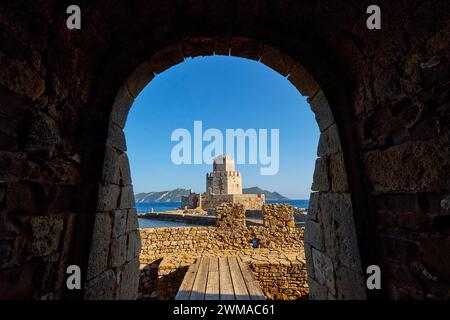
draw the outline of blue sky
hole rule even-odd
[[[173,129],[186,128],[193,134],[194,121],[199,120],[203,122],[203,129],[216,128],[222,131],[225,137],[225,129],[279,129],[280,140],[279,167],[278,173],[272,176],[259,174],[261,165],[237,165],[237,169],[242,173],[244,187],[258,186],[269,191],[276,191],[292,199],[309,199],[319,134],[319,130],[309,105],[306,100],[287,79],[261,63],[247,59],[224,56],[212,56],[189,59],[156,76],[144,89],[134,102],[127,119],[125,130],[133,183],[135,193],[167,190],[177,188],[191,188],[197,192],[205,192],[205,173],[212,171],[211,166],[205,164],[195,165],[175,165],[171,160],[171,150],[177,143],[170,140]],[[205,142],[203,148],[209,143]]]

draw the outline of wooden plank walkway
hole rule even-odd
[[[177,300],[266,300],[264,294],[248,265],[244,263],[241,259],[235,256],[230,256],[212,257],[202,256],[196,260],[196,262],[190,266],[186,274],[175,298]]]

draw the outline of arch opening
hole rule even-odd
[[[304,247],[307,262],[310,297],[314,299],[340,298],[355,299],[364,299],[366,296],[353,209],[353,200],[348,181],[346,161],[337,124],[328,100],[323,91],[305,68],[290,57],[268,45],[259,44],[251,46],[242,52],[236,51],[231,47],[224,51],[231,55],[240,56],[261,62],[287,78],[299,91],[302,95],[307,96],[321,133],[318,148],[312,188],[304,239]],[[138,259],[140,248],[136,213],[134,209],[134,196],[131,182],[129,165],[124,144],[123,130],[129,109],[139,93],[153,78],[157,74],[193,55],[196,49],[202,50],[201,44],[218,44],[217,40],[203,37],[198,42],[189,37],[189,43],[196,44],[186,49],[185,43],[179,43],[166,47],[141,64],[133,71],[120,88],[113,104],[107,138],[102,181],[99,192],[98,207],[98,217],[103,217],[105,212],[112,215],[112,225],[114,230],[115,220],[126,214],[127,228],[121,236],[123,243],[121,247],[127,256],[122,265],[109,265],[109,267],[119,271],[124,275],[124,279],[134,279],[126,297],[117,291],[114,296],[118,298],[136,298],[137,289]],[[95,236],[104,234],[96,217],[89,261],[85,298],[96,298],[95,279],[105,273],[104,268],[94,270],[97,265],[106,265],[98,260],[111,261],[118,250],[112,245],[111,251],[103,250],[103,254],[99,255],[99,244]],[[248,39],[238,38],[228,43],[256,43]],[[112,244],[118,239],[112,237]],[[211,55],[220,51],[212,50]],[[352,177],[359,176],[353,172]]]

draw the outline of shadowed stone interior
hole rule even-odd
[[[309,101],[321,132],[304,245],[311,299],[412,298],[450,298],[450,266],[447,258],[450,246],[450,151],[449,144],[450,4],[446,0],[398,2],[379,0],[383,18],[382,31],[367,30],[365,22],[367,3],[359,1],[210,1],[96,1],[82,4],[82,30],[67,30],[65,7],[57,1],[33,2],[17,0],[0,6],[0,297],[31,299],[133,299],[137,297],[140,241],[123,129],[129,109],[142,88],[157,74],[190,57],[218,54],[242,57],[260,61],[287,78]],[[372,264],[380,265],[382,272],[382,291],[365,291],[365,268]],[[72,263],[82,268],[83,290],[65,290],[65,269]]]

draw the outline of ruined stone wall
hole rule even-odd
[[[265,195],[263,194],[241,194],[237,195],[233,195],[233,199],[232,203],[235,204],[241,204],[244,206],[244,210],[249,210],[258,211],[262,210],[265,202]]]
[[[290,205],[276,204],[270,204],[268,205],[263,205],[262,209],[263,217],[263,222],[264,226],[273,229],[278,230],[284,230],[288,228],[295,228],[294,212],[294,208]]]
[[[219,250],[227,250],[243,248],[253,248],[252,240],[258,239],[261,248],[294,247],[299,247],[303,238],[303,229],[295,228],[282,234],[273,232],[265,227],[244,227],[239,229],[229,230],[223,230],[217,227],[183,227],[155,228],[141,229],[140,232],[142,245],[141,260],[150,255],[175,253],[179,250],[186,250],[200,252],[205,252],[210,249]]]
[[[183,209],[185,208],[190,209],[194,209],[198,207],[202,208],[201,207],[201,204],[199,199],[200,195],[196,193],[192,193],[192,191],[189,195],[181,197],[181,208]]]
[[[264,261],[253,261],[250,263],[250,267],[262,289],[267,299],[272,300],[289,300],[308,299],[309,295],[306,264],[299,262],[279,259],[280,260],[275,263]]]
[[[243,205],[245,210],[262,210],[265,200],[265,195],[261,194],[244,194],[222,195],[214,195],[202,194],[200,204],[201,202],[202,209],[207,210],[214,209],[225,203],[230,204],[234,204]]]
[[[69,31],[66,27],[66,8],[56,1],[43,3],[18,0],[0,3],[0,124],[0,296],[8,298],[83,298],[86,287],[90,287],[90,298],[120,298],[129,277],[138,274],[133,258],[117,265],[111,261],[122,261],[125,235],[130,259],[135,253],[135,227],[120,235],[112,231],[124,209],[134,225],[131,182],[126,179],[117,180],[117,169],[126,178],[128,166],[123,131],[128,111],[140,91],[154,76],[190,57],[210,55],[231,55],[260,61],[287,78],[310,102],[321,132],[305,238],[311,298],[370,298],[364,288],[364,270],[369,265],[378,263],[383,271],[381,296],[391,298],[448,298],[450,283],[448,252],[449,237],[449,101],[450,3],[446,0],[377,1],[382,10],[382,30],[367,30],[366,23],[368,1],[241,1],[218,5],[203,1],[180,1],[176,3],[161,0],[83,2],[83,30]],[[64,291],[64,269],[69,264],[81,265],[84,283],[82,292]],[[104,289],[94,294],[94,286]],[[37,251],[33,243],[42,243]]]
[[[245,230],[245,210],[243,204],[236,204],[234,205],[229,203],[227,204],[223,204],[219,205],[216,209],[216,225],[219,230],[234,232],[234,230]]]
[[[293,207],[289,205],[265,205],[263,211],[269,215],[264,227],[246,227],[245,222],[245,213],[243,205],[224,204],[218,207],[216,213],[216,227],[190,227],[141,229],[142,249],[140,256],[141,271],[139,291],[142,298],[172,299],[175,295],[189,265],[202,255],[224,255],[232,253],[238,255],[251,256],[250,260],[244,259],[250,264],[268,297],[272,299],[293,299],[304,298],[308,295],[306,265],[303,252],[303,229],[295,228],[293,217]],[[261,256],[257,253],[269,249],[274,251],[273,255],[270,259],[266,256]],[[253,240],[258,240],[258,249],[254,248]],[[286,256],[286,252],[297,252],[293,255]],[[283,220],[277,222],[278,217]]]
[[[173,299],[181,283],[189,265],[195,262],[195,259],[203,255],[215,255],[219,256],[229,254],[246,256],[245,260],[254,272],[268,298],[273,299],[296,299],[308,297],[306,265],[303,250],[303,229],[290,228],[282,233],[277,233],[267,227],[246,227],[241,222],[239,226],[235,223],[231,229],[228,224],[222,224],[218,227],[186,227],[141,229],[142,249],[140,256],[140,263],[141,267],[139,285],[139,296],[143,299]],[[253,248],[252,240],[258,239],[260,244],[258,249]],[[287,252],[290,252],[290,256],[286,257]]]

